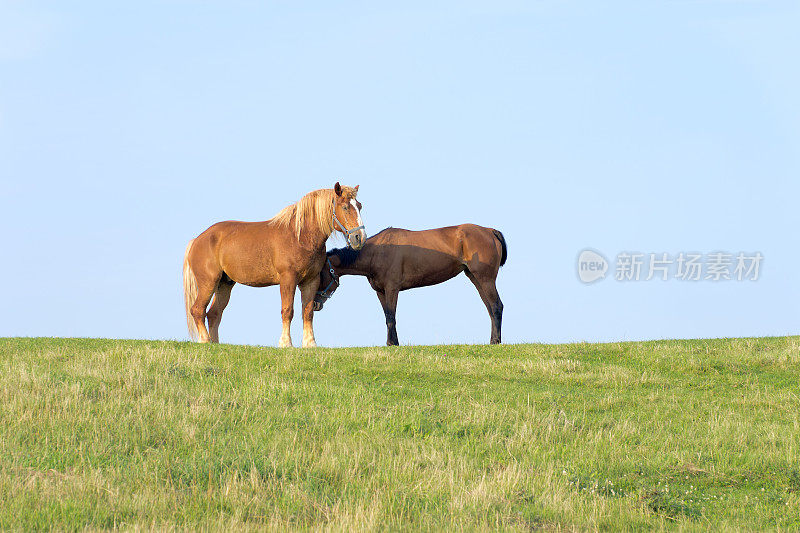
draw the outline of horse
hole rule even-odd
[[[463,272],[475,286],[489,313],[491,321],[490,344],[500,344],[503,305],[496,288],[496,279],[500,268],[507,261],[507,246],[503,234],[498,230],[470,224],[418,231],[411,231],[399,228],[388,228],[369,238],[360,250],[341,248],[327,251],[327,265],[320,272],[320,289],[315,296],[315,309],[320,310],[340,284],[339,277],[345,275],[365,275],[377,295],[385,315],[387,327],[387,345],[399,345],[396,327],[396,310],[398,293],[404,290],[438,284],[448,280]]]
[[[320,272],[326,261],[326,241],[335,230],[341,232],[354,250],[360,249],[367,239],[360,213],[362,206],[356,198],[359,187],[343,187],[337,182],[332,189],[321,189],[308,193],[296,203],[286,207],[270,220],[259,222],[226,221],[214,224],[189,243],[184,255],[183,278],[187,324],[191,338],[204,343],[218,343],[221,316],[229,301],[232,288],[236,283],[256,287],[280,285],[282,328],[279,347],[292,347],[290,326],[294,313],[295,288],[300,287],[303,317],[303,347],[316,347],[313,329],[313,298],[318,289]],[[205,311],[213,295],[213,304]]]

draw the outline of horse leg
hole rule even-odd
[[[197,283],[198,288],[196,299],[191,307],[190,312],[196,324],[198,335],[198,341],[201,343],[208,343],[211,339],[205,323],[206,315],[206,309],[216,289],[217,282],[208,280],[202,281],[198,278]]]
[[[316,276],[311,279],[300,286],[303,323],[303,336],[302,347],[307,348],[312,348],[317,346],[315,341],[313,328],[314,302],[314,297],[319,287],[320,277]]]
[[[221,281],[216,290],[212,304],[207,313],[207,317],[210,336],[210,342],[215,343],[219,343],[219,327],[221,320],[222,313],[229,302],[230,296],[234,283],[225,281]]]
[[[464,270],[467,276],[477,289],[489,313],[491,321],[491,331],[490,344],[501,344],[501,329],[503,305],[496,288],[495,279],[480,279],[468,270]]]
[[[282,333],[279,342],[279,347],[292,347],[290,327],[294,314],[293,306],[295,293],[297,285],[294,278],[285,277],[281,279],[280,286],[280,290],[282,306],[281,308],[282,326]]]
[[[386,288],[383,292],[376,291],[385,314],[387,327],[387,345],[392,346],[392,345],[397,346],[399,343],[396,327],[396,310],[398,294],[398,290],[393,288]]]

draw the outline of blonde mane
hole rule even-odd
[[[302,197],[297,203],[287,206],[274,216],[270,222],[276,225],[288,228],[293,228],[296,236],[299,240],[302,229],[308,226],[315,227],[326,235],[330,235],[334,231],[333,214],[334,216],[335,193],[333,189],[319,189],[311,192]],[[342,186],[342,196],[348,199],[356,198],[355,190],[349,187]]]

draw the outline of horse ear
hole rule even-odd
[[[342,189],[340,183],[337,181],[334,186],[334,191],[337,196],[341,196],[342,192]]]
[[[356,185],[354,188],[354,192],[357,193],[359,188],[359,185]]]

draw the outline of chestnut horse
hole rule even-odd
[[[496,279],[500,267],[507,261],[507,248],[505,240],[500,231],[471,224],[420,231],[412,231],[396,228],[388,228],[369,238],[361,250],[335,249],[327,252],[328,260],[320,275],[320,290],[315,297],[315,309],[320,310],[339,285],[339,275],[365,275],[376,293],[385,313],[387,328],[387,345],[398,345],[395,315],[399,291],[442,283],[463,272],[475,286],[489,313],[491,321],[491,344],[500,344],[503,306],[496,288]]]
[[[361,205],[356,199],[358,188],[343,187],[337,182],[333,189],[322,189],[308,193],[296,203],[285,208],[270,220],[262,222],[227,221],[214,224],[189,243],[185,253],[183,277],[187,323],[191,337],[202,342],[219,342],[219,326],[223,311],[228,303],[233,286],[237,283],[257,287],[280,284],[282,328],[279,347],[291,347],[290,324],[294,314],[293,307],[296,288],[300,286],[303,317],[303,347],[316,347],[313,330],[313,298],[318,289],[321,270],[326,261],[326,242],[335,229],[344,234],[353,249],[360,249],[366,240],[366,235],[360,214]],[[206,309],[213,295],[214,300],[206,313]],[[208,330],[205,322],[208,318]]]

